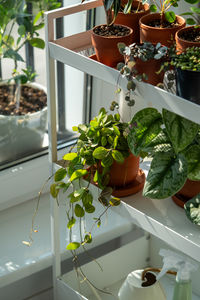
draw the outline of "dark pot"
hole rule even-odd
[[[177,95],[190,101],[197,104],[200,104],[200,72],[196,71],[184,70],[179,69],[181,68],[177,68],[175,69],[176,81],[176,93]]]

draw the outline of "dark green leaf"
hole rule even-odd
[[[85,211],[88,213],[93,213],[95,211],[95,207],[93,205],[89,205],[89,204],[85,206]]]
[[[189,147],[185,153],[184,153],[188,163],[188,178],[191,180],[200,180],[200,146],[198,145],[193,145]]]
[[[84,238],[84,243],[91,243],[92,241],[92,237],[90,233],[88,234],[86,234]]]
[[[80,218],[84,216],[85,214],[85,212],[83,208],[78,204],[76,204],[75,207],[74,211],[76,216]]]
[[[121,152],[117,150],[112,150],[112,156],[115,161],[117,161],[117,163],[123,163],[124,162],[124,158]]]
[[[176,153],[178,153],[186,148],[194,139],[197,133],[199,126],[199,125],[176,114],[165,109],[163,109],[163,120],[165,124],[166,129],[172,143],[174,149]]]
[[[57,170],[54,176],[54,180],[57,182],[63,180],[65,177],[66,176],[67,172],[65,168],[59,168],[61,169]]]
[[[172,11],[168,11],[166,12],[165,13],[165,18],[169,23],[173,23],[176,19],[176,16],[174,12]]]
[[[29,40],[29,44],[30,42],[31,46],[36,47],[42,49],[46,48],[45,47],[45,43],[42,39],[38,38],[31,38],[33,39]]]
[[[109,167],[113,164],[113,160],[112,155],[110,152],[109,155],[108,155],[101,161],[101,165],[105,168],[105,167]]]
[[[56,185],[55,183],[51,185],[50,188],[50,192],[53,198],[56,198],[59,192],[59,189],[55,188],[57,187],[57,183]]]
[[[4,58],[9,58],[19,61],[24,62],[24,61],[21,55],[17,52],[11,49],[8,49],[4,54]]]
[[[144,186],[143,195],[150,198],[157,199],[164,199],[173,195],[181,189],[185,182],[187,178],[187,162],[185,158],[182,154],[179,154],[175,157],[167,153],[157,153],[154,157],[151,163],[150,169]]]
[[[151,4],[153,5],[150,5],[150,11],[152,12],[156,12],[157,10],[157,6],[155,4]]]
[[[130,131],[128,137],[128,141],[129,147],[132,153],[136,156],[138,156],[140,152],[141,151],[148,146],[148,145],[157,135],[161,130],[162,118],[161,114],[155,109],[153,108],[146,108],[135,114],[135,115],[131,121],[130,126]]]

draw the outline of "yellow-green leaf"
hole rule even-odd
[[[68,153],[63,156],[63,159],[69,161],[71,161],[77,157],[77,153],[71,152],[73,153]]]
[[[88,175],[88,171],[84,169],[77,169],[79,170],[74,171],[70,178],[70,181],[73,181],[82,177],[84,177],[87,173]]]
[[[76,242],[71,242],[71,243],[67,245],[66,249],[69,250],[75,250],[80,247],[80,243]]]

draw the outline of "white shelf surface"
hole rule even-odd
[[[171,198],[160,200],[155,200],[146,198],[142,196],[142,192],[138,193],[138,194],[122,198],[122,204],[116,212],[120,213],[119,214],[145,230],[159,238],[178,250],[179,250],[190,256],[199,262],[200,262],[200,228],[196,225],[192,224],[187,218],[184,209],[180,208],[173,202]],[[149,162],[145,161],[141,166],[141,167],[145,172],[147,174],[149,166]]]

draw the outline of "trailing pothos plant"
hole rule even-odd
[[[127,123],[120,122],[120,117],[118,113],[112,115],[107,113],[103,107],[96,118],[90,121],[90,124],[83,124],[73,128],[73,130],[79,133],[77,143],[73,151],[64,155],[63,160],[67,162],[67,167],[60,168],[54,175],[54,181],[50,187],[51,194],[54,198],[58,197],[59,192],[63,191],[67,196],[67,214],[68,222],[67,227],[69,230],[70,243],[67,245],[67,249],[72,251],[92,241],[92,231],[80,232],[80,240],[72,240],[72,234],[73,226],[79,221],[84,220],[87,214],[94,214],[94,223],[99,227],[101,224],[101,219],[103,215],[111,206],[115,206],[120,204],[120,199],[112,196],[112,189],[109,185],[109,172],[113,162],[123,163],[124,159],[129,156],[129,148],[127,140]],[[91,182],[97,185],[100,189],[98,200],[104,208],[104,212],[99,216],[95,216],[95,205]]]
[[[172,7],[178,7],[178,2],[181,0],[159,0],[161,1],[152,0],[153,3],[150,6],[150,10],[151,12],[155,12],[159,11],[161,18],[161,28],[166,26],[165,25],[166,21],[170,23],[171,23],[175,22],[176,18],[176,16],[174,12],[170,10],[168,10]]]
[[[162,110],[162,114],[153,108],[146,108],[135,114],[130,124],[130,131],[128,137],[129,144],[132,144],[132,151],[134,155],[139,155],[141,152],[143,156],[151,157],[152,159],[144,187],[143,192],[143,196],[155,199],[163,199],[171,196],[177,193],[183,186],[187,179],[198,181],[200,180],[200,127],[199,125],[176,114],[165,109]],[[187,215],[190,214],[190,219],[194,222],[200,224],[199,219],[199,195],[197,198],[192,200],[185,205]],[[198,210],[191,209],[193,208]]]

